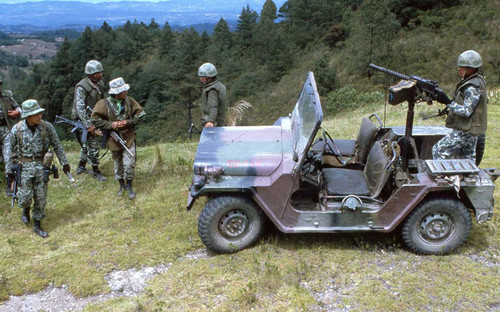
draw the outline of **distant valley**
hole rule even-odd
[[[112,27],[123,25],[128,21],[149,24],[152,18],[162,27],[167,21],[171,26],[183,26],[201,24],[215,24],[222,18],[234,25],[241,11],[247,4],[259,13],[266,0],[170,0],[158,2],[141,2],[129,1],[94,3],[86,3],[75,1],[55,1],[27,2],[15,4],[0,4],[0,31],[8,33],[20,32],[25,33],[63,28],[82,30],[85,26],[100,27],[105,20]],[[279,8],[286,0],[278,0],[274,3]]]

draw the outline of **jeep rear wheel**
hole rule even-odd
[[[463,203],[455,199],[451,199],[439,198],[426,201],[418,206],[408,217],[403,226],[402,235],[406,245],[413,251],[420,254],[442,255],[449,253],[464,243],[469,237],[472,224],[471,215]]]
[[[198,232],[201,239],[206,246],[211,250],[220,253],[230,253],[238,251],[248,247],[255,243],[262,234],[264,226],[264,221],[261,210],[249,199],[241,197],[224,196],[212,199],[205,205],[201,212],[198,222]]]

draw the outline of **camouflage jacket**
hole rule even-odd
[[[202,123],[213,122],[215,126],[226,126],[226,114],[227,106],[226,89],[224,85],[217,80],[206,85],[202,92]]]
[[[89,111],[87,113],[87,107],[93,109],[96,103],[100,100],[104,98],[105,88],[104,84],[101,80],[95,85],[88,77],[83,79],[76,85],[75,89],[74,102],[73,106],[72,115],[73,119],[77,119],[81,121],[88,129],[92,124]]]
[[[457,86],[455,93],[455,97],[452,103],[447,105],[449,110],[446,122],[447,127],[468,132],[473,135],[485,134],[487,127],[487,94],[486,83],[484,79],[481,75],[476,74],[461,81]]]
[[[52,147],[59,160],[60,164],[63,166],[68,163],[64,149],[58,137],[54,127],[51,123],[44,121],[39,125],[36,128],[34,132],[28,128],[26,120],[22,120],[12,128],[11,132],[10,141],[11,148],[10,155],[10,165],[19,163],[21,158],[31,158],[37,160],[42,159],[46,152]]]
[[[127,147],[131,147],[135,139],[135,134],[134,130],[135,126],[139,124],[140,120],[145,114],[143,109],[132,97],[126,97],[126,98],[119,107],[123,108],[119,110],[118,104],[109,97],[100,101],[95,106],[91,118],[94,125],[103,130],[112,130],[111,122],[118,121],[127,120],[127,127],[118,131],[126,142]],[[122,147],[110,137],[108,139],[108,146],[111,151],[117,151],[122,150]]]
[[[15,119],[11,119],[8,115],[8,111],[13,110],[17,110],[21,113],[21,109],[18,104],[13,97],[12,91],[8,90],[0,91],[0,126],[7,126],[10,130],[14,124],[16,124],[19,120],[19,116]]]

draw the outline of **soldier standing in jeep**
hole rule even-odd
[[[10,171],[10,166],[8,166],[10,153],[10,131],[14,124],[15,124],[19,121],[21,110],[18,104],[13,97],[12,91],[8,90],[3,90],[3,81],[0,76],[0,140],[1,150],[3,158],[5,165],[5,169],[7,180],[6,191],[6,195],[9,196],[11,195],[10,186],[12,182],[9,177]]]
[[[205,127],[226,126],[226,119],[225,121],[227,107],[226,88],[221,82],[217,80],[217,71],[215,66],[210,63],[203,63],[198,70],[198,75],[204,87],[202,93],[202,122]]]
[[[484,136],[487,128],[487,95],[486,82],[480,71],[482,64],[482,60],[480,54],[472,49],[461,53],[457,60],[458,72],[461,79],[456,88],[453,100],[449,99],[444,92],[439,93],[437,101],[447,106],[448,115],[446,121],[446,127],[454,130],[436,143],[433,147],[432,151],[434,159],[452,159],[461,158],[470,159],[476,162],[476,146],[479,137]]]

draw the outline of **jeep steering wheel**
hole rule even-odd
[[[323,138],[325,142],[323,149],[323,153],[327,152],[329,150],[337,159],[342,165],[346,165],[340,151],[338,147],[335,142],[326,130],[323,130]]]

